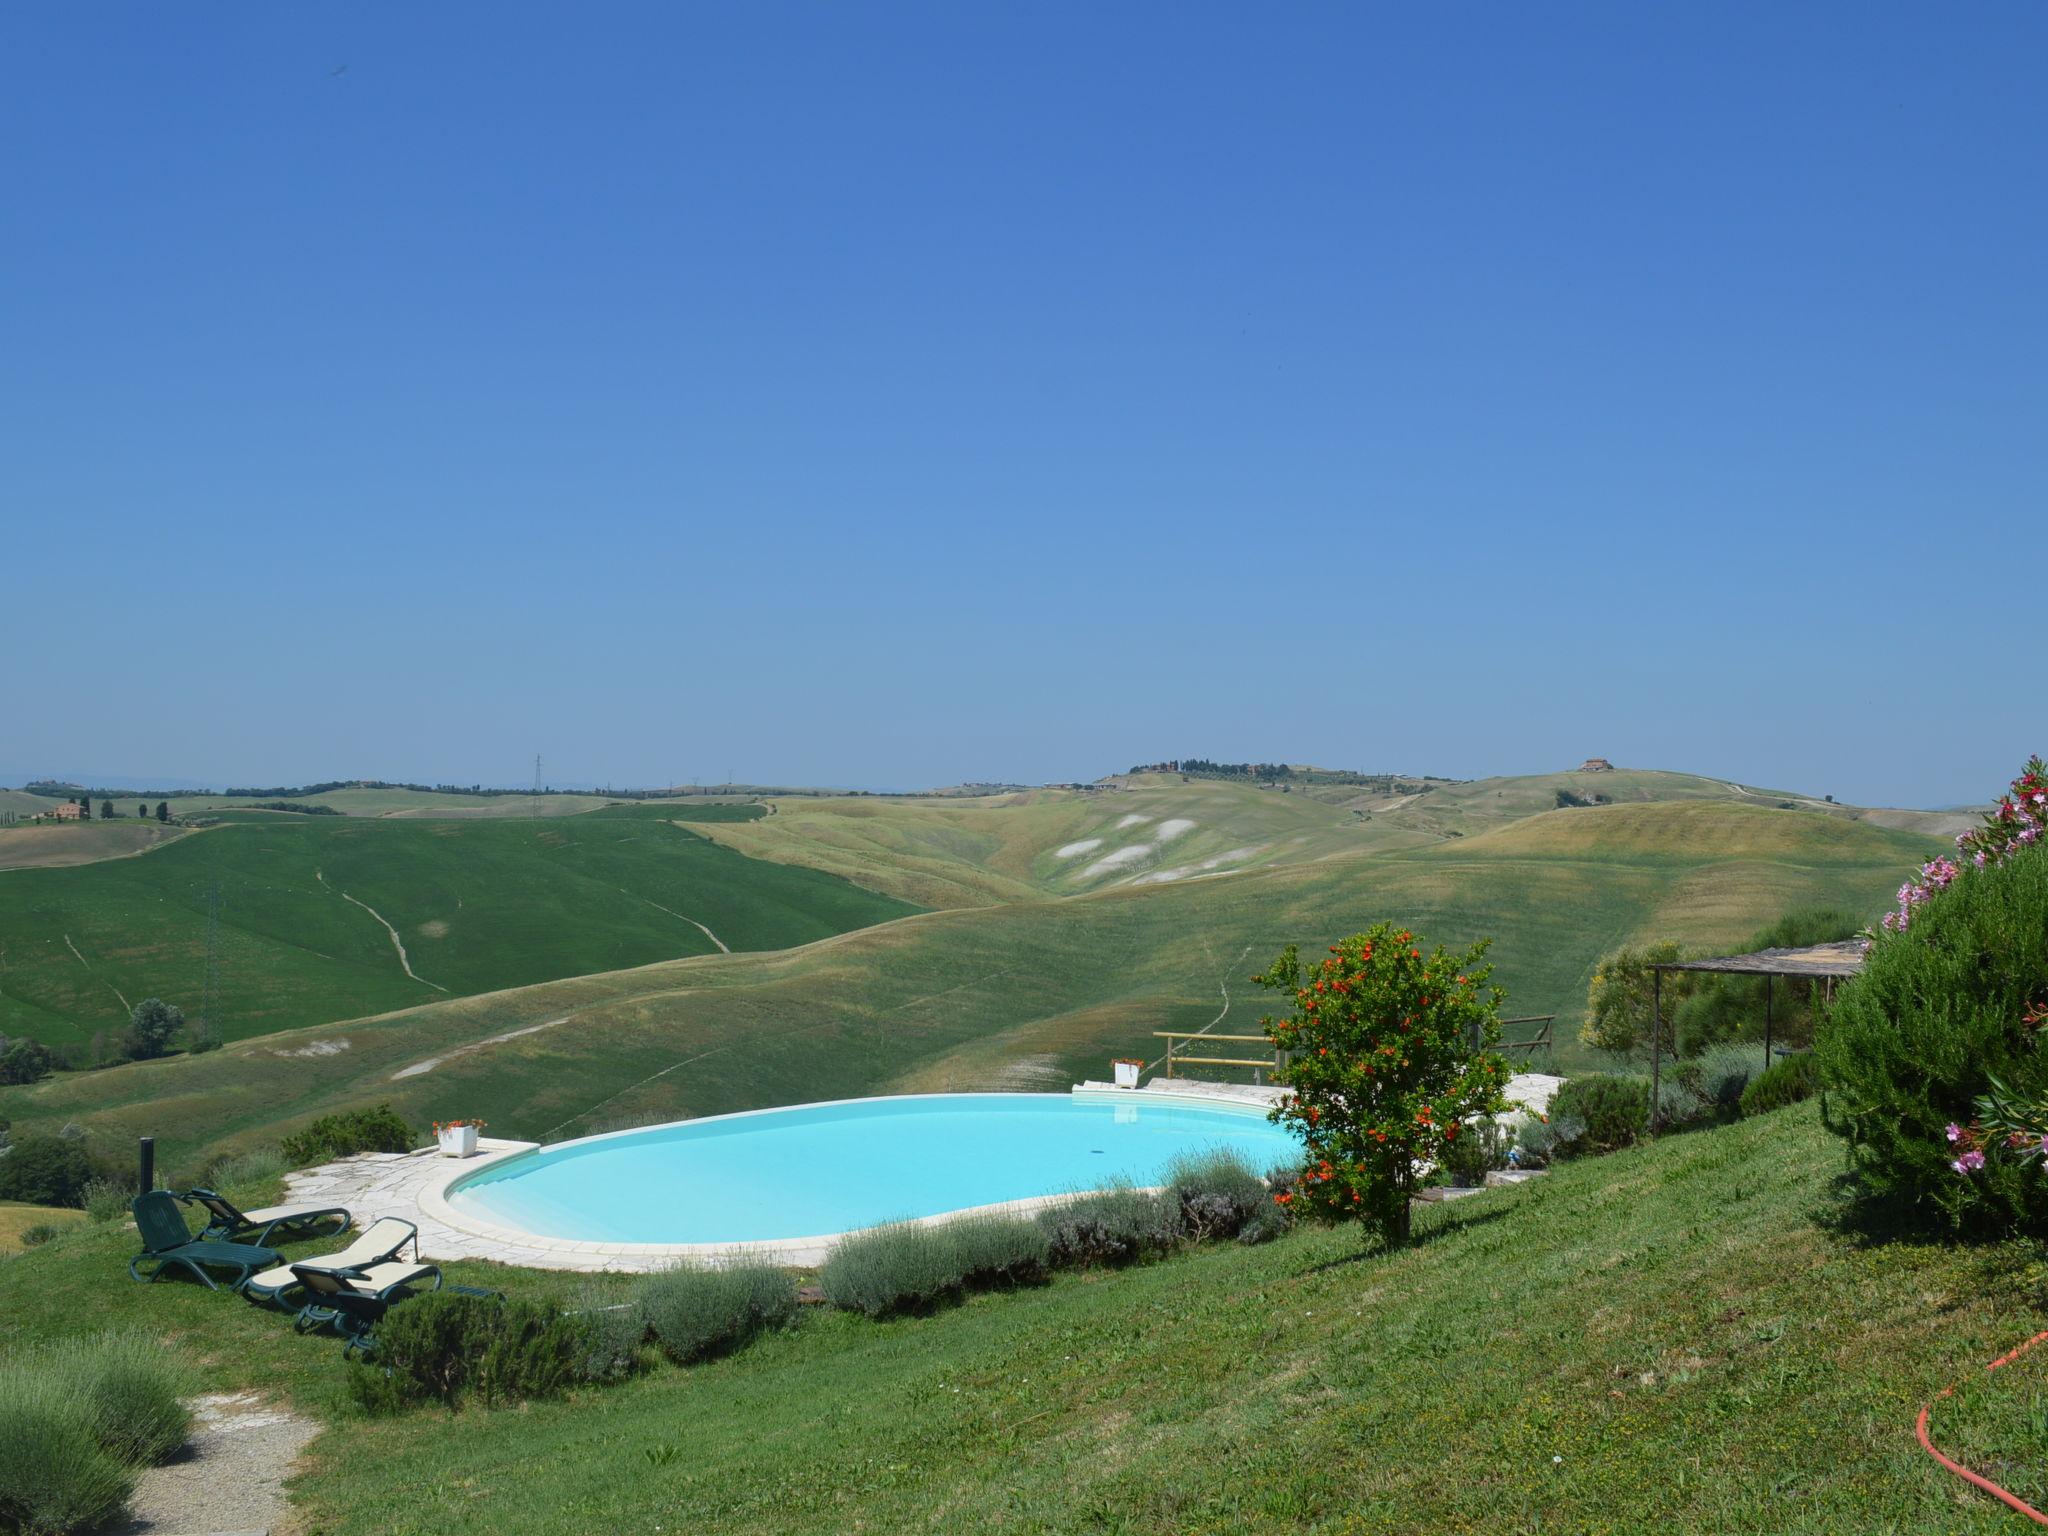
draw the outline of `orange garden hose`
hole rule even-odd
[[[1920,1444],[1934,1460],[1972,1485],[1991,1495],[2038,1524],[2048,1526],[2048,1516],[1989,1479],[1967,1468],[1944,1454],[1933,1445],[1928,1428],[1930,1405],[1924,1404],[1918,1414],[1915,1429]],[[1986,1365],[1986,1372],[1994,1371],[2020,1358],[2036,1346],[2048,1340],[2048,1331],[2043,1331]],[[1955,1389],[1953,1384],[1943,1388],[1936,1400],[1950,1397]]]

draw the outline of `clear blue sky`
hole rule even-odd
[[[0,635],[12,668],[0,768],[276,783],[353,776],[518,783],[540,751],[556,781],[724,778],[878,786],[1082,777],[1183,753],[1472,775],[1565,767],[1590,754],[1892,804],[1983,798],[2048,739],[2037,645],[2048,390],[2047,9],[2044,5],[490,5],[11,6],[1,17],[0,464]]]

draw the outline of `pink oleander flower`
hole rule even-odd
[[[1947,1141],[1953,1144],[1960,1141],[1963,1133],[1959,1124],[1951,1122],[1947,1125],[1945,1133]]]
[[[1957,1173],[1966,1177],[1984,1166],[1985,1160],[1982,1152],[1973,1149],[1965,1152],[1951,1163],[1951,1167]]]

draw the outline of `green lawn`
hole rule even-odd
[[[131,1004],[154,993],[196,1011],[204,975],[208,886],[220,882],[222,1023],[229,1039],[575,975],[730,949],[780,949],[910,913],[913,907],[819,871],[753,860],[661,819],[640,816],[451,820],[369,819],[244,812],[243,819],[180,839],[144,856],[62,869],[20,869],[0,874],[0,1034],[73,1042],[125,1021]],[[417,978],[408,977],[381,917],[397,930]]]
[[[1560,1062],[1584,1061],[1573,1034],[1593,965],[1619,942],[1653,935],[1732,946],[1784,911],[1813,906],[1875,911],[1929,845],[1911,835],[1800,813],[1705,804],[1562,811],[1500,835],[1263,868],[1238,876],[914,916],[785,952],[707,956],[471,997],[231,1045],[208,1056],[145,1063],[0,1091],[0,1112],[21,1127],[54,1130],[73,1120],[111,1141],[157,1134],[168,1162],[268,1141],[321,1111],[388,1100],[415,1122],[483,1115],[497,1134],[543,1140],[620,1124],[878,1092],[1006,1087],[1061,1090],[1084,1076],[1103,1077],[1114,1055],[1159,1056],[1154,1029],[1255,1028],[1261,999],[1246,979],[1290,940],[1310,947],[1391,917],[1448,944],[1490,935],[1511,1013],[1559,1013]],[[676,828],[591,817],[539,825],[558,831],[611,828],[689,839]],[[435,976],[424,945],[414,950],[422,975]]]
[[[281,1319],[187,1285],[131,1286],[121,1274],[130,1237],[98,1228],[0,1264],[0,1342],[142,1322],[197,1350],[220,1386],[271,1385],[334,1421],[293,1492],[307,1526],[331,1536],[578,1536],[591,1531],[848,1532],[1586,1532],[1951,1533],[2018,1529],[2013,1516],[1934,1467],[1911,1438],[1918,1404],[2043,1326],[2024,1251],[1862,1240],[1837,1226],[1839,1149],[1808,1106],[1561,1169],[1535,1188],[1486,1194],[1424,1215],[1422,1243],[1393,1257],[1363,1254],[1351,1234],[1313,1229],[1258,1249],[1227,1246],[886,1324],[811,1312],[797,1329],[714,1364],[683,1370],[659,1363],[630,1384],[495,1412],[365,1421],[337,1414],[338,1343],[293,1337]],[[2048,1358],[2031,1357],[1938,1410],[1941,1441],[2037,1501],[2048,1498]],[[574,1295],[576,1281],[468,1265],[457,1273],[523,1294]]]

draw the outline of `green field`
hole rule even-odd
[[[919,915],[778,953],[713,955],[465,998],[234,1044],[209,1056],[145,1063],[0,1091],[0,1116],[50,1130],[73,1119],[113,1139],[156,1133],[172,1157],[274,1139],[279,1129],[338,1106],[390,1100],[416,1122],[483,1114],[497,1133],[542,1140],[625,1123],[868,1093],[940,1088],[1064,1088],[1122,1055],[1159,1056],[1153,1029],[1253,1028],[1259,1005],[1245,979],[1287,942],[1316,945],[1390,917],[1448,943],[1490,936],[1511,1013],[1558,1013],[1562,1064],[1585,1060],[1572,1037],[1594,963],[1617,943],[1650,936],[1732,946],[1782,912],[1815,905],[1874,912],[1931,845],[1914,835],[1812,814],[1699,802],[1554,812],[1488,836],[1264,867],[1233,876]],[[616,829],[629,823],[581,817],[543,830]],[[97,869],[136,869],[178,852],[165,853]],[[420,829],[372,823],[362,835]]]
[[[1216,1246],[1125,1272],[1062,1276],[1045,1286],[886,1324],[821,1311],[727,1359],[683,1370],[657,1361],[632,1382],[522,1406],[364,1421],[340,1406],[341,1350],[332,1338],[294,1336],[285,1318],[187,1284],[131,1285],[122,1272],[133,1234],[92,1227],[0,1264],[0,1344],[134,1324],[180,1344],[200,1360],[215,1391],[258,1387],[329,1421],[292,1489],[297,1517],[328,1536],[578,1536],[591,1531],[872,1532],[1370,1533],[1729,1532],[1942,1536],[2018,1529],[2014,1515],[1937,1469],[1913,1442],[1913,1414],[1952,1380],[1966,1385],[1936,1410],[1941,1443],[2039,1503],[2048,1493],[2048,1358],[2039,1353],[1987,1380],[1979,1366],[2040,1328],[2026,1250],[1869,1240],[1838,1224],[1838,1150],[1809,1105],[1559,1169],[1534,1188],[1489,1193],[1423,1214],[1419,1244],[1392,1256],[1364,1253],[1351,1233],[1311,1228],[1262,1247]],[[577,1277],[451,1264],[452,1279],[565,1302],[587,1293]]]
[[[663,819],[568,816],[544,821],[367,819],[242,812],[239,819],[180,839],[143,856],[59,869],[19,869],[0,874],[0,1033],[68,1043],[125,1020],[131,1003],[153,993],[195,1011],[205,975],[207,888],[221,886],[221,1030],[231,1039],[551,979],[718,951],[780,949],[910,913],[912,906],[817,871],[750,860]],[[416,978],[407,975],[387,923],[396,930]]]

